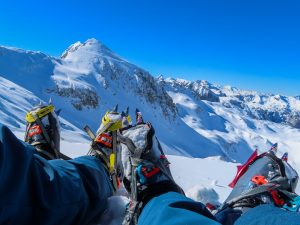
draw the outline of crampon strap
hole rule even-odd
[[[280,196],[277,190],[271,190],[270,193],[272,197],[273,201],[274,199],[274,203],[277,207],[278,206],[282,207],[285,203],[285,200],[281,198],[280,197]]]
[[[54,111],[54,109],[55,109],[53,105],[49,105],[49,106],[44,107],[40,109],[37,111],[32,111],[27,113],[25,118],[28,123],[32,123],[36,121],[36,118],[39,118],[40,119],[50,113]]]
[[[145,184],[146,183],[148,178],[150,178],[156,174],[160,171],[160,168],[156,167],[150,168],[148,168],[142,165],[139,165],[136,169],[138,175],[140,179],[140,183],[143,184]]]
[[[277,190],[269,190],[269,194],[270,193],[275,205],[280,207],[284,205],[285,203],[284,199],[281,198]],[[264,177],[266,176],[259,175],[255,175],[257,176],[253,176],[251,180],[254,183],[259,186],[262,185],[267,184],[268,182],[266,178]]]
[[[31,137],[35,135],[41,134],[42,132],[42,130],[40,126],[39,125],[35,125],[31,127],[30,127],[28,132],[28,136]]]
[[[300,196],[298,196],[296,197],[283,206],[283,208],[288,210],[292,212],[299,212],[300,208]]]
[[[95,141],[98,143],[99,143],[105,146],[105,147],[112,148],[112,137],[105,133],[101,133],[103,134],[98,135]]]

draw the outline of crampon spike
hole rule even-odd
[[[112,111],[115,112],[119,111],[118,110],[118,104],[116,104]]]
[[[42,101],[40,100],[39,104],[35,107],[40,107],[44,105]]]
[[[276,143],[273,145],[272,146],[270,149],[270,151],[274,151],[272,152],[277,153],[278,145],[278,143]]]
[[[55,111],[56,115],[59,116],[62,110],[63,109],[59,109]]]
[[[140,124],[144,123],[142,116],[142,114],[139,110],[139,109],[136,108],[136,124]]]
[[[126,116],[128,116],[129,112],[129,106],[126,107],[128,108],[126,108],[124,113],[125,113]]]
[[[285,152],[282,157],[281,160],[282,158],[282,160],[287,162],[288,160],[288,152]]]

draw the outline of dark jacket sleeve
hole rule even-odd
[[[107,198],[112,195],[112,187],[107,173],[98,159],[91,156],[86,156],[67,161],[61,160],[54,160],[48,161],[41,157],[35,154],[34,148],[17,139],[7,127],[0,125],[0,224],[41,224],[45,225],[60,224],[88,224],[96,222],[107,206]]]

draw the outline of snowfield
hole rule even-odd
[[[156,78],[141,68],[126,61],[95,39],[90,39],[83,43],[79,42],[72,45],[63,53],[61,58],[52,57],[39,52],[28,51],[15,48],[0,46],[0,122],[10,128],[22,140],[24,136],[26,112],[41,102],[46,103],[51,98],[56,108],[62,110],[60,115],[61,129],[61,146],[62,152],[71,157],[75,157],[85,155],[89,149],[89,139],[82,129],[87,123],[95,132],[98,127],[102,116],[107,110],[112,109],[115,104],[119,104],[121,110],[129,106],[131,118],[135,118],[134,114],[135,108],[140,109],[144,116],[144,120],[152,122],[157,135],[171,163],[171,170],[176,181],[184,190],[189,197],[197,201],[219,204],[226,199],[231,190],[228,186],[236,174],[236,166],[245,162],[256,148],[261,152],[268,150],[275,142],[279,143],[278,156],[282,156],[285,152],[289,152],[289,162],[300,173],[300,97],[296,97],[273,94],[263,94],[252,91],[246,91],[228,86],[223,87],[204,81],[189,81],[178,79],[160,77]],[[109,199],[110,207],[99,223],[103,225],[119,225],[128,199],[123,189],[118,195]],[[296,192],[300,193],[299,185]]]

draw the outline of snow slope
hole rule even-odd
[[[61,58],[55,58],[42,53],[0,46],[0,83],[3,87],[0,96],[3,100],[0,113],[4,114],[0,121],[21,132],[24,130],[24,116],[26,111],[40,101],[47,102],[51,97],[57,109],[62,109],[61,117],[65,119],[63,126],[63,132],[69,131],[68,138],[76,140],[77,132],[86,143],[86,138],[81,130],[86,123],[95,130],[98,126],[102,115],[118,103],[122,110],[128,105],[131,110],[131,117],[134,118],[133,112],[136,107],[141,109],[146,120],[152,122],[165,150],[168,154],[202,158],[209,157],[219,157],[225,161],[243,163],[254,149],[267,150],[274,142],[279,142],[280,154],[288,150],[296,167],[300,158],[297,152],[300,134],[298,127],[300,107],[300,99],[293,97],[261,94],[253,91],[244,91],[228,86],[223,87],[204,81],[193,82],[180,79],[153,78],[148,72],[126,61],[95,39],[90,39],[83,43],[77,42],[72,45],[63,53]]]
[[[167,153],[171,162],[171,169],[177,182],[181,185],[188,195],[196,200],[222,202],[227,196],[230,190],[227,185],[235,175],[235,167],[246,160],[254,149],[258,148],[261,152],[269,149],[273,143],[279,142],[279,156],[285,152],[289,152],[290,163],[300,172],[300,154],[298,150],[300,146],[300,101],[299,97],[291,97],[272,94],[263,94],[252,91],[244,91],[228,86],[223,87],[204,81],[197,81],[193,82],[180,79],[164,78],[154,78],[146,71],[126,61],[95,39],[90,39],[83,43],[78,42],[72,45],[63,53],[61,58],[55,58],[42,53],[0,46],[0,122],[10,127],[19,138],[23,139],[25,127],[24,118],[27,110],[42,102],[47,102],[51,97],[57,109],[63,109],[60,118],[62,126],[62,151],[66,154],[73,157],[85,154],[89,147],[89,140],[81,128],[86,124],[90,125],[94,131],[98,127],[101,117],[106,111],[118,103],[121,110],[128,106],[131,110],[131,118],[136,107],[141,110],[146,121],[152,121],[164,149]],[[120,216],[127,199],[117,197],[109,200],[120,207],[113,224],[119,224]],[[102,224],[107,224],[111,214],[107,214],[103,219]]]
[[[134,118],[133,112],[136,107],[142,110],[145,117],[150,121],[152,121],[168,153],[196,157],[216,156],[221,155],[226,156],[221,148],[210,140],[204,137],[192,129],[178,117],[176,106],[171,98],[164,89],[149,73],[138,67],[120,58],[110,50],[95,39],[90,39],[83,43],[77,43],[71,46],[64,53],[61,59],[51,57],[39,52],[33,52],[12,48],[0,47],[0,74],[5,78],[27,89],[44,101],[47,101],[51,97],[57,108],[62,109],[62,116],[67,120],[72,122],[76,127],[81,128],[86,124],[90,125],[94,130],[98,127],[101,115],[118,103],[121,109],[129,106],[131,110],[131,116]],[[183,142],[182,140],[193,140]]]
[[[41,103],[44,103],[40,98],[36,97],[33,93],[10,81],[0,76],[0,123],[7,126],[15,133],[18,138],[23,140],[24,136],[25,126],[26,128],[25,118],[26,112],[35,106]],[[65,149],[65,153],[70,155],[77,156],[87,153],[87,148],[86,143],[88,143],[86,135],[79,129],[63,118],[61,116],[60,118],[62,141],[62,148]]]
[[[63,53],[61,58],[50,57],[40,52],[27,51],[9,47],[0,47],[0,75],[9,80],[25,88],[43,101],[47,101],[51,96],[57,108],[62,109],[62,116],[80,129],[86,124],[90,125],[94,130],[98,127],[101,115],[118,103],[121,109],[130,106],[132,119],[134,117],[133,112],[136,107],[142,110],[145,118],[153,123],[167,153],[195,157],[207,157],[220,156],[225,160],[243,162],[249,153],[257,146],[264,149],[277,140],[270,140],[268,136],[261,135],[257,128],[252,129],[257,119],[264,120],[257,123],[265,124],[266,120],[298,127],[298,118],[300,101],[292,97],[269,95],[264,95],[254,92],[242,91],[228,86],[222,87],[203,81],[192,82],[179,79],[172,79],[154,78],[146,71],[126,61],[95,39],[90,39],[83,43],[79,42],[72,45]],[[240,126],[245,128],[241,135]],[[19,121],[24,119],[18,116]],[[243,118],[240,121],[240,114]]]

